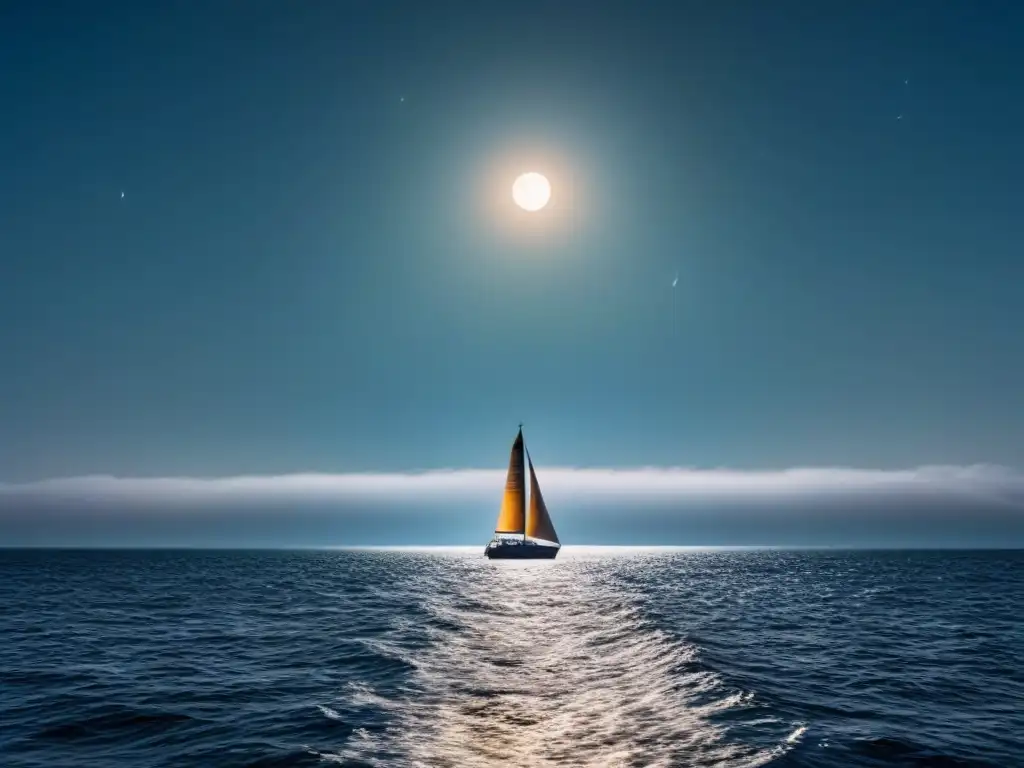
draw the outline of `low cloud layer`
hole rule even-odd
[[[1009,505],[1024,505],[1024,474],[1004,467],[977,464],[973,466],[926,466],[903,470],[870,470],[843,468],[798,468],[774,471],[746,471],[726,469],[656,468],[622,469],[550,468],[539,474],[545,496],[585,502],[636,501],[773,500],[807,498],[872,498],[943,497],[978,500]],[[211,478],[181,477],[151,478],[125,478],[99,475],[52,479],[18,484],[0,483],[0,508],[33,501],[126,504],[134,507],[178,505],[200,506],[268,502],[422,502],[486,500],[501,495],[505,471],[464,469],[403,473],[297,474]]]
[[[1024,546],[1024,473],[995,466],[932,466],[901,470],[865,470],[842,468],[801,468],[775,471],[669,468],[613,469],[545,468],[539,473],[542,489],[564,542],[582,544],[906,546]],[[123,478],[96,475],[0,485],[0,546],[278,546],[483,544],[490,535],[505,482],[504,470],[443,470],[417,473],[363,474],[301,474],[212,478]]]

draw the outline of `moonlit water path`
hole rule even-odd
[[[729,686],[719,675],[700,666],[697,648],[660,629],[644,615],[642,594],[629,586],[629,575],[643,573],[644,559],[620,564],[622,571],[608,572],[600,555],[568,552],[558,562],[491,562],[465,558],[440,561],[427,583],[419,587],[429,618],[422,630],[400,617],[387,639],[369,641],[374,651],[403,660],[413,668],[405,697],[389,698],[354,685],[351,700],[369,702],[395,715],[394,727],[374,736],[364,731],[338,758],[388,760],[395,748],[413,765],[482,766],[501,764],[524,766],[566,765],[593,766],[626,765],[670,766],[683,764],[752,766],[763,764],[795,744],[803,725],[763,716],[752,692]],[[713,718],[725,713],[759,731],[758,745],[729,736],[729,727]],[[415,640],[424,630],[429,641],[418,649]]]

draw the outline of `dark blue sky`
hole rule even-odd
[[[1008,2],[450,3],[327,2],[91,3],[6,3],[0,29],[0,478],[12,481],[87,473],[183,475],[501,466],[520,419],[540,465],[910,466],[934,463],[1024,463],[1024,209],[1024,4]],[[507,193],[517,172],[547,172],[558,204],[531,219],[513,209]]]

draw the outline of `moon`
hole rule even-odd
[[[529,172],[521,175],[516,179],[512,187],[512,196],[515,203],[523,209],[529,212],[535,212],[544,208],[549,201],[551,194],[551,189],[549,181],[544,175],[534,172]]]

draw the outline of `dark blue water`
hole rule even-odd
[[[426,552],[0,551],[0,763],[6,766],[547,766],[984,766],[1024,766],[1024,552],[605,551],[567,548],[554,563],[489,562],[476,550]]]

